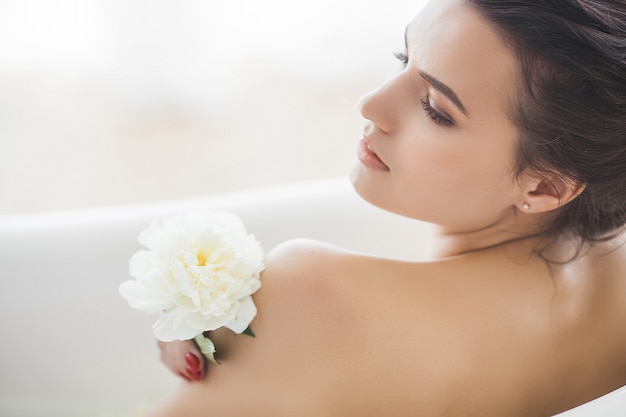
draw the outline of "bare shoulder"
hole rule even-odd
[[[307,239],[294,239],[282,243],[271,250],[266,256],[265,260],[266,270],[264,271],[265,275],[290,275],[296,272],[301,278],[303,274],[314,274],[324,270],[327,272],[330,271],[329,264],[335,266],[348,256],[349,252],[331,244],[315,240]]]
[[[211,409],[230,416],[356,416],[371,415],[372,410],[384,410],[385,416],[426,415],[462,415],[469,403],[483,415],[547,415],[592,398],[624,383],[625,360],[626,336],[624,321],[626,300],[626,249],[594,251],[572,263],[550,268],[541,260],[515,256],[511,250],[496,250],[427,263],[402,262],[359,254],[317,241],[299,239],[282,243],[267,254],[261,289],[253,296],[259,312],[252,324],[255,339],[223,332],[215,335],[218,352],[222,352],[221,365],[212,368],[203,384],[189,384],[175,403],[178,416],[182,406],[198,410]],[[233,392],[256,393],[246,404],[233,397]]]
[[[265,303],[265,295],[272,298],[268,302],[274,303],[284,297],[299,300],[298,309],[326,307],[322,305],[326,291],[331,291],[331,287],[340,285],[343,280],[350,276],[349,270],[361,256],[325,242],[306,239],[295,239],[284,242],[273,249],[267,254],[265,261],[265,269],[262,274],[262,287],[257,297],[260,303]],[[311,306],[305,302],[315,296],[317,301]],[[334,302],[341,301],[335,297]]]
[[[342,302],[334,294],[328,274],[337,274],[335,267],[347,253],[339,248],[317,241],[299,239],[286,242],[268,252],[261,278],[261,288],[253,296],[258,312],[251,325],[255,338],[235,334],[223,328],[213,332],[211,338],[215,342],[219,365],[209,365],[207,378],[200,382],[182,385],[151,417],[198,416],[213,414],[234,417],[254,415],[261,417],[294,416],[321,416],[320,407],[324,405],[325,388],[331,375],[326,364],[333,351],[330,347],[336,334],[337,322],[332,320]]]
[[[265,267],[261,277],[262,287],[254,297],[259,309],[259,321],[265,322],[272,315],[269,325],[279,327],[286,331],[291,328],[283,323],[286,319],[291,323],[297,322],[300,329],[309,327],[312,331],[321,332],[328,331],[327,317],[330,311],[340,308],[345,300],[338,291],[339,286],[351,275],[347,272],[355,262],[357,255],[333,245],[319,241],[304,239],[295,239],[283,243],[271,250],[266,256]],[[301,332],[296,330],[299,337],[303,337]]]

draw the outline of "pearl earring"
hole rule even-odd
[[[527,203],[523,203],[522,207],[524,211],[528,211],[531,207],[531,205],[530,204],[526,202]]]

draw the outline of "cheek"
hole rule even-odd
[[[402,155],[406,159],[401,172],[396,172],[401,179],[398,183],[400,187],[399,194],[408,197],[407,206],[413,206],[434,221],[436,216],[445,216],[458,215],[461,209],[467,213],[483,211],[486,215],[490,212],[503,209],[509,204],[511,190],[510,159],[502,149],[481,149],[481,147],[436,145],[423,146],[419,149],[404,149]]]
[[[481,174],[481,170],[476,170],[471,162],[475,160],[472,154],[461,148],[438,143],[435,141],[410,144],[399,151],[404,163],[397,165],[396,174],[407,187],[413,187],[417,186],[434,190],[457,189],[459,185],[470,182],[470,178]]]

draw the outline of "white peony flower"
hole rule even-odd
[[[148,249],[137,252],[131,259],[129,265],[130,275],[136,279],[125,282],[119,287],[120,294],[134,308],[147,313],[163,312],[152,328],[156,338],[162,341],[187,340],[223,326],[238,334],[246,331],[257,310],[250,295],[260,289],[260,273],[263,269],[263,251],[258,241],[247,233],[241,220],[233,214],[222,212],[192,212],[157,220],[139,235],[138,241]]]

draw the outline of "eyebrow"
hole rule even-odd
[[[468,112],[456,93],[448,86],[444,83],[440,81],[424,71],[420,71],[419,73],[421,77],[429,83],[433,88],[441,93],[453,103],[467,118]],[[410,26],[411,25],[407,25],[405,29],[405,46],[408,52],[408,34]]]
[[[466,116],[468,116],[467,110],[457,95],[452,89],[442,82],[433,77],[424,71],[420,71],[419,73],[421,77],[429,83],[433,88],[441,93],[446,97]]]

